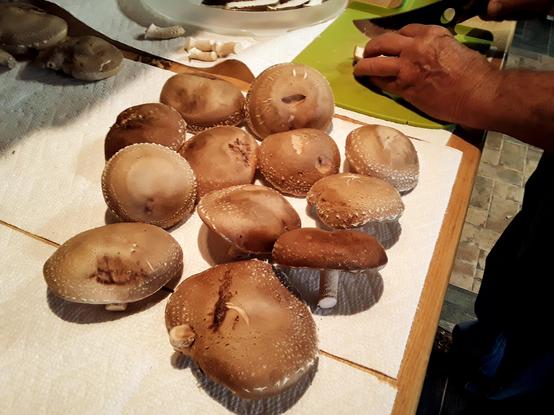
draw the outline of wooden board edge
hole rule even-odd
[[[438,238],[408,340],[402,363],[398,375],[398,391],[393,408],[392,415],[415,414],[417,409],[440,315],[461,233],[480,159],[480,151],[474,146],[452,134],[447,146],[463,151],[463,155],[442,226]]]

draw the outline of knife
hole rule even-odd
[[[459,23],[466,20],[471,17],[486,13],[486,10],[488,2],[483,0],[441,0],[434,3],[412,10],[398,14],[382,17],[354,20],[353,23],[362,33],[369,37],[374,37],[387,31],[392,30],[397,30],[410,23],[415,23],[439,25],[445,27],[454,32],[454,27]]]

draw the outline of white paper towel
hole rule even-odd
[[[370,374],[323,356],[319,358],[317,370],[291,390],[272,398],[250,402],[238,398],[224,388],[211,383],[190,361],[174,353],[168,341],[164,321],[165,298],[159,294],[124,313],[108,313],[100,307],[67,303],[48,294],[42,275],[42,265],[55,248],[0,225],[0,268],[2,272],[0,297],[0,413],[5,414],[164,414],[221,414],[231,412],[249,414],[344,414],[359,413],[379,415],[391,413],[396,393],[395,388]]]
[[[0,145],[4,150],[0,158],[0,199],[0,219],[57,242],[62,242],[79,232],[105,224],[106,207],[100,189],[100,176],[104,165],[103,142],[106,133],[120,111],[132,105],[157,100],[163,83],[172,73],[126,60],[124,70],[114,78],[91,84],[78,83],[55,73],[23,65],[4,75],[5,82],[0,85],[0,106],[7,109],[1,140],[9,142]],[[393,378],[397,376],[412,323],[462,154],[451,148],[414,140],[420,159],[421,170],[419,186],[403,197],[406,209],[400,221],[401,233],[397,242],[389,241],[389,264],[374,278],[341,279],[339,305],[328,315],[316,315],[321,349],[384,373]],[[195,213],[187,222],[171,232],[183,247],[185,259],[184,278],[204,270],[219,256],[215,239]],[[358,125],[335,118],[332,133],[343,155],[346,135]],[[306,212],[306,201],[302,198],[288,198],[301,216],[303,226],[315,226],[315,220]],[[310,301],[317,288],[317,280],[313,278],[300,285]],[[397,228],[386,229],[394,236]]]

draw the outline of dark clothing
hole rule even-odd
[[[496,243],[487,258],[482,284],[475,305],[477,321],[458,325],[453,334],[455,358],[460,368],[473,373],[468,389],[491,399],[504,399],[535,391],[554,379],[554,345],[551,339],[550,331],[554,317],[554,270],[549,261],[554,261],[554,154],[544,154],[536,170],[527,182],[521,211],[517,214]]]

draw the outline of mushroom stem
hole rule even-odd
[[[170,343],[175,350],[187,355],[189,354],[189,349],[195,339],[196,335],[189,324],[183,324],[178,326],[174,326],[170,331],[169,334]]]
[[[8,68],[9,69],[13,69],[16,65],[16,61],[14,57],[9,53],[8,52],[1,49],[0,50],[0,66],[4,66]]]
[[[112,304],[107,304],[105,305],[105,309],[108,311],[125,311],[127,308],[127,303],[110,303]]]
[[[321,308],[333,308],[337,303],[338,282],[340,270],[326,269],[320,271],[319,294],[318,306]]]
[[[247,326],[251,325],[250,324],[250,321],[248,315],[244,309],[238,306],[233,304],[234,303],[227,302],[225,304],[227,308],[236,311],[239,316],[244,320]]]

